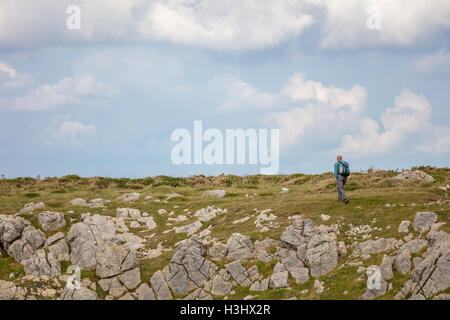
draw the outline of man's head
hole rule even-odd
[[[338,161],[342,160],[342,156],[341,155],[337,155],[337,161]]]

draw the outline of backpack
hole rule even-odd
[[[350,171],[348,162],[346,161],[341,161],[343,160],[339,161],[338,173],[343,176],[346,177],[348,177],[350,175]]]

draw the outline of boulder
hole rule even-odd
[[[431,182],[435,179],[431,176],[419,170],[412,171],[408,170],[407,170],[394,177],[394,179],[399,180],[422,180],[427,182]]]
[[[81,268],[88,268],[92,269],[96,267],[96,252],[97,248],[102,246],[106,241],[113,241],[117,239],[115,225],[105,217],[97,214],[97,215],[85,217],[82,222],[77,223],[72,226],[66,236],[67,242],[70,248],[70,258],[72,263],[79,266]]]
[[[158,300],[165,300],[172,299],[172,294],[161,270],[157,270],[152,276],[150,280],[151,285],[155,292]]]
[[[205,284],[206,281],[214,275],[218,268],[214,263],[204,258],[206,251],[205,246],[196,238],[194,237],[187,240],[178,247],[168,265],[163,270],[164,278],[166,279],[167,283],[174,293],[179,295],[185,294],[196,288],[201,287]]]
[[[270,287],[275,289],[280,288],[286,288],[288,285],[288,271],[282,271],[280,272],[274,272],[271,277],[270,280],[269,285]]]
[[[64,261],[62,260],[69,261],[70,259],[70,249],[68,244],[66,240],[65,241],[65,236],[62,232],[58,232],[47,239],[44,245],[45,248],[48,248],[49,252],[52,252],[56,258],[60,261]]]
[[[138,209],[126,208],[117,208],[116,211],[116,216],[117,218],[132,219],[136,220],[141,217],[141,214],[139,210]]]
[[[255,255],[253,244],[249,237],[238,233],[233,233],[227,242],[227,246],[228,250],[227,259],[249,259],[254,257]]]
[[[364,242],[359,243],[359,246],[360,252],[362,256],[367,255],[375,254],[391,250],[402,244],[403,242],[394,238],[389,238],[387,239],[383,238],[379,238],[381,239],[373,240],[368,240]]]
[[[62,292],[61,295],[60,299],[63,300],[97,300],[98,298],[97,294],[93,291],[89,289],[84,287],[80,287],[79,289],[70,289],[66,286]]]
[[[222,259],[225,257],[228,251],[228,247],[224,244],[220,242],[214,242],[213,246],[209,248],[208,252],[209,253],[207,254],[213,258],[221,260]]]
[[[409,231],[409,227],[411,223],[411,221],[401,221],[400,226],[399,224],[398,232],[401,233],[408,233]]]
[[[93,199],[88,202],[84,199],[80,198],[78,198],[71,200],[69,203],[73,206],[80,206],[92,208],[101,208],[105,207],[104,204],[104,200],[100,198]]]
[[[129,202],[139,200],[140,196],[140,194],[138,193],[128,193],[130,194],[125,194],[121,196],[118,197],[117,200],[121,200],[125,202]]]
[[[186,300],[213,300],[212,296],[209,294],[204,290],[200,288],[198,288],[190,294],[183,299]]]
[[[400,252],[400,253],[395,259],[394,263],[396,270],[403,274],[407,274],[410,272],[411,268],[411,258],[410,254],[407,249]]]
[[[229,293],[231,291],[232,287],[232,283],[229,282],[224,280],[221,275],[215,275],[212,281],[212,288],[211,292],[215,295],[225,295]]]
[[[133,269],[126,271],[119,275],[119,279],[129,290],[133,289],[137,287],[141,281],[141,277],[140,270],[137,266],[135,269]]]
[[[242,265],[240,261],[241,260],[237,260],[232,262],[225,265],[226,270],[229,272],[238,285],[243,286],[249,286],[251,285],[251,281],[248,277],[246,270]]]
[[[185,197],[183,195],[176,193],[172,193],[168,195],[167,195],[166,199],[167,201],[173,198],[181,197]],[[146,200],[148,200],[147,198]]]
[[[96,273],[99,277],[104,278],[108,278],[116,276],[122,274],[127,271],[138,268],[138,264],[137,253],[133,250],[124,247],[110,242],[107,242],[101,246],[96,249],[95,257],[96,259]],[[139,269],[137,271],[133,271],[132,275],[133,277],[140,276]],[[136,280],[130,280],[133,284]],[[135,274],[139,272],[139,275]],[[129,276],[124,278],[130,278]]]
[[[197,221],[193,222],[193,223],[179,227],[174,227],[175,233],[186,233],[188,237],[189,236],[193,235],[196,232],[202,227],[202,223],[199,221]]]
[[[0,279],[0,301],[3,300],[11,300],[16,296],[17,286],[12,282],[5,281]]]
[[[32,226],[27,226],[22,230],[21,238],[15,241],[9,246],[7,251],[9,255],[13,256],[17,260],[15,261],[21,262],[25,259],[30,258],[44,243],[46,239],[44,233],[41,231],[36,229]]]
[[[428,231],[433,224],[434,224],[437,219],[437,215],[435,213],[431,212],[418,212],[415,216],[414,220],[413,221],[413,226],[415,230],[420,232],[421,233]]]
[[[144,283],[138,287],[135,292],[138,296],[138,300],[156,300],[155,295],[152,289],[145,283]]]
[[[216,208],[215,208],[212,206],[208,206],[208,207],[197,210],[194,214],[200,221],[205,222],[209,221],[214,218],[219,214],[224,213],[228,212],[227,211],[226,209]]]
[[[322,225],[317,228],[312,220],[295,219],[292,225],[286,228],[280,237],[281,241],[296,250],[298,259],[307,265],[313,277],[319,277],[331,271],[337,266],[338,252],[335,232],[331,228]]]
[[[142,217],[138,219],[139,222],[144,223],[146,227],[148,230],[152,230],[156,228],[157,226],[156,222],[154,221],[153,217],[149,216],[150,217]]]
[[[425,297],[428,298],[440,292],[447,290],[450,286],[450,235],[443,231],[438,232],[430,232],[427,236],[429,243],[429,247],[423,257],[424,258],[421,262],[414,266],[414,269],[411,273],[411,279],[415,285],[415,289],[413,293],[417,293],[420,288]]]
[[[0,214],[0,246],[6,250],[14,241],[21,238],[23,230],[31,224],[26,220],[21,217],[18,217],[3,215]]]
[[[225,196],[226,195],[226,191],[224,190],[207,190],[202,193],[202,196],[211,196],[218,197],[220,198]]]
[[[393,278],[394,274],[393,275],[392,265],[396,258],[397,257],[385,255],[384,254],[383,258],[380,268],[381,275],[384,280],[388,280],[392,278]]]
[[[417,253],[427,246],[428,244],[427,240],[423,239],[414,239],[407,242],[399,248],[398,252],[407,251],[410,253]]]
[[[38,220],[43,230],[47,232],[50,231],[54,231],[62,228],[66,225],[66,221],[63,213],[61,212],[54,212],[46,211],[38,214]]]
[[[45,204],[42,202],[36,203],[30,202],[32,203],[28,203],[18,212],[21,213],[29,213],[33,212],[37,210],[43,209],[45,208]]]
[[[61,269],[59,261],[55,257],[52,252],[46,253],[43,249],[39,249],[29,258],[22,261],[26,275],[32,275],[35,277],[40,277],[44,275],[51,277],[53,277],[61,274]]]

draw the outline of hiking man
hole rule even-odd
[[[350,173],[349,164],[345,161],[342,160],[342,156],[338,154],[337,158],[337,162],[334,165],[334,174],[337,181],[338,189],[338,202],[342,201],[346,204],[350,202],[349,201],[346,195],[344,188],[347,178],[348,177]]]

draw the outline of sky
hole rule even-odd
[[[69,174],[131,178],[162,175],[176,176],[260,173],[260,164],[175,164],[171,159],[171,151],[177,143],[170,138],[175,129],[184,128],[193,133],[194,121],[202,121],[204,129],[213,128],[225,133],[226,129],[279,129],[279,173],[317,173],[331,171],[337,154],[342,154],[352,170],[409,168],[416,165],[449,166],[450,140],[450,1],[403,0],[378,0],[224,0],[220,1],[190,0],[145,1],[140,0],[1,0],[0,5],[0,173],[9,178],[24,176],[61,176]]]

